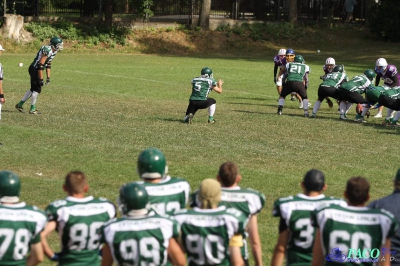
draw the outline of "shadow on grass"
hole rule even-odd
[[[264,104],[251,103],[239,102],[227,102],[227,104],[234,105],[245,105],[260,106],[267,106]]]
[[[270,99],[268,98],[260,98],[244,97],[228,97],[226,98],[241,100],[252,100],[265,101]]]
[[[252,111],[242,110],[232,110],[235,112],[245,113],[254,114],[258,114],[267,115],[271,113],[261,112]]]

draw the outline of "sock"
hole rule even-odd
[[[346,105],[346,109],[345,113],[346,115],[351,108],[353,104],[349,102],[347,102]]]
[[[308,114],[308,99],[303,99],[303,108],[305,112],[306,110]]]
[[[209,112],[209,116],[212,117],[215,113],[216,108],[216,104],[212,104],[209,108],[208,110]]]
[[[285,100],[281,98],[280,98],[278,102],[278,105],[283,107],[284,103]]]
[[[393,111],[392,109],[387,108],[388,112],[387,113],[386,119],[390,119],[391,115],[392,115]]]
[[[31,97],[32,93],[29,89],[22,98],[20,102],[18,104],[21,108],[23,104]]]
[[[346,102],[342,101],[341,103],[340,101],[340,115],[344,115],[345,114],[346,106]]]
[[[212,121],[214,119],[213,116],[209,116],[209,121]]]
[[[362,112],[361,115],[363,118],[365,116],[369,109],[369,108],[364,107]]]
[[[31,111],[35,111],[36,109],[36,105],[34,104],[35,105],[31,105],[30,110]]]
[[[39,93],[35,91],[36,92],[32,92],[31,99],[32,97],[31,102],[31,109],[32,111],[32,106],[36,106],[37,99],[39,95]],[[33,110],[35,110],[34,108]]]
[[[382,115],[382,112],[379,108],[378,111],[377,115]],[[389,110],[390,110],[388,107],[388,112],[389,114]],[[389,115],[389,117],[390,117],[390,116]],[[387,116],[387,118],[388,118],[388,117]]]
[[[321,103],[319,100],[317,100],[314,105],[313,112],[313,114],[316,114],[320,107]]]
[[[0,121],[1,119],[1,115],[2,103],[0,103]]]
[[[393,121],[398,121],[400,118],[400,112],[397,112],[395,117],[394,117]]]

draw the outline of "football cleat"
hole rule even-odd
[[[347,115],[340,115],[340,120],[347,120],[349,119],[345,116]]]
[[[295,101],[296,100],[294,96],[292,96],[291,99],[291,101]]]
[[[309,117],[309,115],[310,114],[306,113],[305,112],[304,117]]]
[[[212,124],[215,123],[215,119],[211,119],[213,120],[208,120],[208,123]]]
[[[375,118],[382,118],[382,114],[380,113],[378,113],[378,114],[373,117]]]
[[[391,118],[387,119],[385,117],[385,119],[382,123],[382,125],[388,126],[386,125],[391,125],[391,124],[393,120]]]
[[[190,124],[191,124],[193,119],[193,115],[191,112],[188,116],[187,123]]]
[[[37,110],[31,110],[30,109],[29,114],[41,114],[41,112]]]
[[[309,117],[312,118],[317,118],[316,114],[314,113]]]
[[[364,117],[360,115],[356,115],[355,119],[354,120],[355,122],[366,123],[367,122],[364,118]]]
[[[15,107],[19,112],[24,113],[26,112],[24,111],[22,106],[20,106],[17,104],[16,103]]]
[[[301,100],[299,103],[299,109],[302,109],[303,107],[303,102]]]
[[[282,115],[282,111],[283,107],[281,106],[279,106],[278,109],[277,113],[278,115]]]

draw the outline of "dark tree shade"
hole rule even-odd
[[[400,9],[399,0],[380,0],[379,4],[373,3],[369,9],[368,20],[368,24],[371,31],[373,33],[379,38],[390,41],[399,42],[400,40],[400,21],[398,17],[400,13]]]

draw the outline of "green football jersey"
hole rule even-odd
[[[343,83],[340,87],[342,89],[348,90],[352,92],[357,92],[361,94],[365,92],[368,87],[371,86],[371,81],[364,75],[359,75],[354,77],[348,82]]]
[[[345,73],[337,72],[331,72],[333,73],[328,73],[324,76],[324,80],[321,85],[338,88],[343,82],[347,82],[348,80],[348,78],[346,74]]]
[[[190,193],[190,186],[186,179],[167,176],[158,183],[152,183],[141,181],[136,182],[144,185],[149,196],[149,201],[152,205],[156,207],[160,214],[168,214],[170,215],[179,210],[186,208],[188,201]]]
[[[111,250],[114,261],[117,265],[166,265],[168,257],[167,251],[170,238],[179,238],[180,227],[177,222],[164,216],[159,215],[152,211],[147,215],[135,217],[125,217],[112,220],[105,224],[101,230],[101,243],[107,243]]]
[[[198,78],[193,78],[191,82],[192,86],[192,93],[190,97],[190,100],[206,100],[208,95],[211,91],[213,87],[217,85],[216,79],[210,78],[196,77]]]
[[[182,241],[188,256],[188,265],[192,266],[197,265],[230,265],[229,248],[229,242],[234,234],[243,234],[248,222],[248,219],[245,214],[234,208],[228,209],[223,205],[215,209],[200,209],[196,207],[191,210],[182,210],[177,212],[174,217],[181,226]]]
[[[109,220],[115,217],[116,213],[115,206],[105,198],[95,198],[91,196],[81,199],[68,196],[65,200],[58,200],[52,203],[46,208],[46,212],[49,221],[55,221],[57,224],[57,230],[59,234],[61,245],[61,253],[59,265],[69,265],[73,266],[84,265],[99,265],[98,253],[99,249],[99,229]]]
[[[274,204],[273,211],[273,215],[277,217],[281,217],[282,221],[290,233],[286,255],[287,265],[294,266],[301,266],[310,265],[312,258],[312,247],[314,242],[315,230],[311,224],[310,215],[320,204],[334,204],[347,205],[344,200],[332,197],[328,197],[322,194],[316,197],[310,197],[303,194],[299,194],[297,195],[278,199]]]
[[[39,50],[34,59],[31,65],[33,65],[35,68],[43,56],[47,56],[47,58],[44,65],[46,66],[47,65],[53,60],[57,52],[53,52],[53,51],[50,45],[46,46],[42,46]]]
[[[227,208],[234,208],[244,213],[248,217],[255,214],[259,213],[265,204],[265,196],[261,193],[255,190],[251,189],[247,189],[241,188],[239,186],[231,188],[221,188],[221,201],[219,206],[224,206]],[[241,249],[243,259],[248,259],[248,250],[246,238],[248,233],[244,232],[243,237],[243,246]],[[190,207],[199,207],[199,203],[197,199],[198,191],[197,189],[191,196]]]
[[[376,264],[367,260],[376,257],[377,253],[366,251],[376,249],[381,250],[381,246],[385,243],[386,239],[394,235],[398,225],[393,215],[385,210],[375,209],[371,209],[367,207],[346,207],[335,205],[326,206],[322,205],[311,214],[312,224],[320,229],[322,247],[326,261],[326,266],[340,265],[347,266],[358,265],[371,266]],[[364,254],[367,258],[359,256],[357,254]]]
[[[366,89],[366,97],[369,103],[374,103],[378,102],[381,95],[392,98],[392,99],[396,99],[400,98],[400,86],[393,87],[393,88],[386,86],[380,86],[374,87],[372,86]]]
[[[27,255],[30,250],[30,245],[39,243],[41,240],[40,233],[45,227],[47,220],[44,212],[33,206],[27,205],[23,202],[10,205],[0,205],[0,265],[25,266]]]
[[[311,69],[310,68],[308,65],[300,63],[294,62],[290,62],[292,63],[287,63],[286,68],[287,77],[286,80],[289,81],[294,81],[303,82],[304,79],[307,73],[309,73]]]

